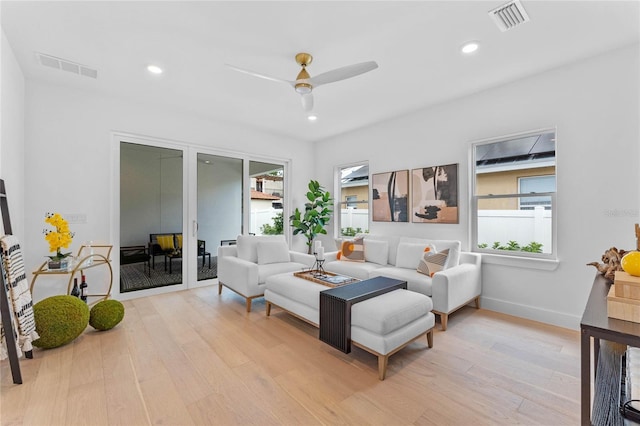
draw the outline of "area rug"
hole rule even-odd
[[[120,277],[120,293],[173,285],[182,283],[182,259],[174,259],[172,267],[173,274],[170,274],[168,270],[165,272],[163,263],[156,263],[155,269],[151,268],[148,276],[143,263],[131,264],[121,266]],[[200,260],[198,263],[198,281],[217,277],[217,257],[211,256],[211,267],[210,269],[207,261],[204,266],[203,268]]]

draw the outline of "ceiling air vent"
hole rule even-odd
[[[503,32],[512,29],[519,25],[529,21],[530,19],[524,8],[519,0],[513,0],[490,11],[489,15],[494,21],[498,27]]]
[[[91,68],[71,61],[45,54],[36,52],[36,55],[40,63],[44,66],[50,67],[73,73],[75,74],[93,78],[97,78],[97,70]]]

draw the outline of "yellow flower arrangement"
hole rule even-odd
[[[46,229],[42,231],[45,235],[45,239],[49,244],[50,252],[56,252],[56,256],[48,256],[53,260],[60,260],[65,258],[71,254],[71,252],[65,253],[61,253],[61,248],[69,248],[70,245],[74,236],[74,233],[70,231],[68,223],[59,213],[47,213],[45,216],[45,222],[55,228],[55,231]]]

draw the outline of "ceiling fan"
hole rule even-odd
[[[284,83],[293,87],[297,93],[301,95],[302,104],[304,111],[311,111],[313,107],[313,97],[312,93],[313,89],[325,84],[347,79],[376,69],[378,66],[375,61],[370,61],[351,65],[335,69],[321,74],[315,77],[311,77],[306,69],[313,59],[312,55],[308,53],[298,53],[295,57],[296,62],[302,67],[295,80],[291,81],[269,76],[263,74],[226,64],[229,68],[249,75],[277,82]]]

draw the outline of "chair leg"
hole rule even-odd
[[[223,284],[221,283],[219,283],[218,288],[218,295],[221,295],[222,291]]]
[[[381,381],[385,379],[388,362],[389,355],[378,355],[378,360],[379,380],[382,380]]]
[[[426,333],[426,335],[429,349],[430,348],[434,347],[433,346],[433,328]]]
[[[246,298],[246,312],[250,312],[251,310],[252,299],[250,298]]]
[[[441,324],[442,331],[446,331],[448,318],[448,314],[443,314],[440,314]]]
[[[271,303],[267,301],[266,304],[266,316],[270,316],[271,308]]]
[[[475,298],[475,305],[476,309],[480,309],[480,296],[479,296]]]

